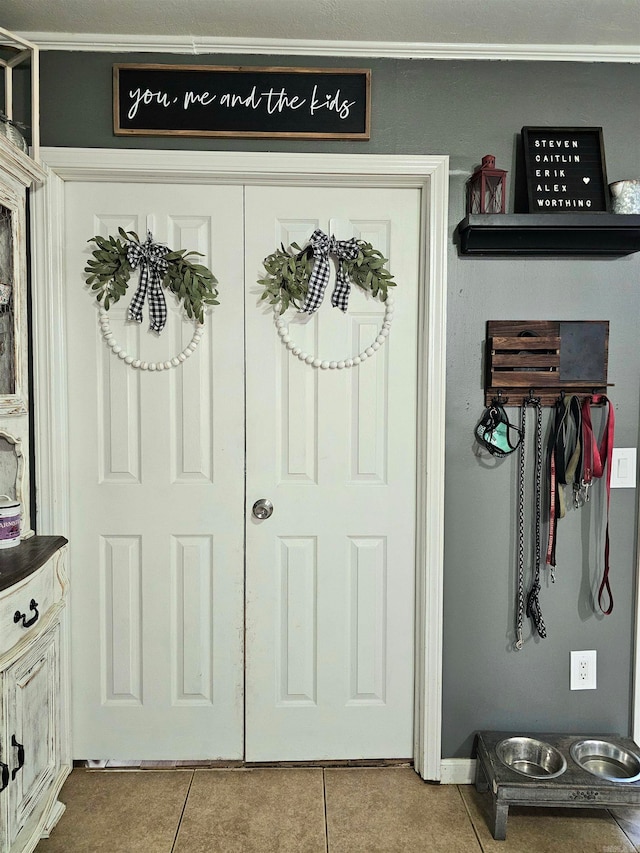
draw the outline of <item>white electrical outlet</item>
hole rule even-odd
[[[597,654],[596,650],[585,650],[581,651],[571,651],[571,669],[570,690],[597,689],[596,669],[597,665]]]

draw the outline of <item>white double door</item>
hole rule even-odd
[[[72,583],[71,632],[74,754],[75,758],[300,760],[410,757],[413,753],[413,703],[416,449],[416,332],[420,210],[419,190],[303,187],[67,183],[65,203],[71,507],[70,532]],[[386,254],[397,283],[392,331],[378,353],[352,369],[318,369],[295,358],[276,334],[272,312],[259,299],[263,259],[282,243],[305,243],[317,227],[342,237],[361,236]],[[96,306],[81,274],[91,251],[89,236],[116,234],[119,226],[179,248],[200,251],[220,282],[220,303],[207,318],[204,337],[193,355],[179,367],[153,372],[132,369],[106,346],[98,330]],[[287,312],[291,336],[304,351],[335,362],[359,353],[375,339],[384,313],[380,303],[352,290],[347,315],[329,306],[333,276],[323,305],[311,318]],[[129,353],[149,361],[166,361],[187,345],[194,330],[170,298],[168,325],[159,337],[142,326],[124,321],[138,279],[134,272],[126,297],[108,311],[115,337]],[[260,497],[273,502],[273,516],[258,521],[250,510]]]

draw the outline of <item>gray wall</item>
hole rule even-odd
[[[445,548],[443,757],[465,757],[471,755],[474,731],[481,729],[630,732],[636,530],[636,490],[614,490],[611,500],[613,614],[606,618],[593,611],[592,596],[601,568],[603,489],[586,510],[571,513],[559,523],[557,583],[543,582],[541,601],[548,634],[547,640],[528,639],[522,652],[512,650],[515,588],[516,459],[497,461],[478,456],[471,434],[482,412],[482,354],[487,319],[606,319],[610,320],[609,371],[617,422],[616,446],[638,445],[640,353],[637,334],[640,315],[640,254],[621,259],[505,260],[458,258],[452,238],[449,255],[447,385],[446,530]],[[640,176],[640,113],[637,108],[640,65],[566,63],[307,60],[278,57],[119,55],[53,52],[42,55],[42,140],[44,145],[376,153],[449,154],[451,161],[450,234],[464,215],[464,182],[483,154],[494,153],[499,167],[508,169],[512,210],[516,137],[522,125],[603,126],[609,181]],[[185,63],[370,67],[372,71],[372,129],[370,142],[117,138],[112,135],[111,66],[115,61]],[[573,692],[569,690],[569,651],[595,648],[598,653],[598,690]]]

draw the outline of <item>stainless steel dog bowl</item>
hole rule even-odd
[[[570,753],[574,761],[586,771],[594,775],[613,782],[634,782],[640,780],[640,755],[609,741],[594,739],[586,739],[572,743]]]
[[[496,754],[501,762],[515,771],[527,777],[548,779],[557,777],[565,771],[567,765],[566,760],[560,751],[549,744],[530,737],[510,737],[498,743],[496,747]]]

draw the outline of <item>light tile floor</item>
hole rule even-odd
[[[446,853],[622,853],[640,851],[640,809],[582,809],[510,808],[506,841],[494,841],[488,826],[489,795],[477,793],[472,786],[432,785],[422,782],[411,767],[313,768],[259,768],[107,771],[75,769],[65,784],[60,797],[67,810],[49,838],[38,843],[36,853],[216,853]]]

